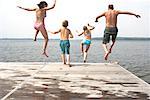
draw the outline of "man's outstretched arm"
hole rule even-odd
[[[122,11],[118,11],[118,14],[122,14],[133,15],[138,18],[141,18],[141,16],[133,13],[132,12]]]
[[[98,19],[106,15],[105,14],[105,13],[100,14],[102,15],[97,16],[95,22],[98,22]]]

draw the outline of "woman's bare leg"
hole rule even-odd
[[[46,52],[46,50],[48,42],[49,38],[48,40],[48,35],[46,30],[47,29],[43,28],[40,30],[44,38],[45,44],[44,45],[43,56],[44,54],[47,58],[48,56]]]
[[[34,40],[35,42],[37,40],[37,36],[39,32],[39,30],[36,30],[36,32]]]

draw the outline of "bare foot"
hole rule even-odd
[[[69,64],[68,65],[69,67],[73,67]]]
[[[46,57],[50,57],[45,53],[47,52],[43,52],[43,56],[44,54]]]
[[[108,53],[105,53],[104,59],[107,60],[108,58],[108,56],[110,52],[106,52]]]
[[[38,40],[36,39],[35,37],[34,41]]]

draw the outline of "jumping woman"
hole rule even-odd
[[[47,7],[48,5],[45,1],[41,1],[38,5],[37,3],[38,7],[39,8],[32,8],[34,9],[26,8],[25,8],[18,6],[19,8],[27,11],[35,11],[36,13],[36,21],[34,25],[34,27],[36,30],[35,38],[34,41],[36,41],[36,38],[39,31],[41,32],[44,38],[45,42],[43,52],[43,56],[44,54],[47,58],[48,56],[46,52],[46,50],[48,42],[48,36],[47,31],[45,27],[45,23],[44,20],[45,22],[46,12],[48,10],[50,10],[54,8],[56,3],[56,0],[55,0],[53,6],[51,7]]]

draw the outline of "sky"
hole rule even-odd
[[[97,16],[104,12],[108,10],[108,6],[109,4],[113,4],[116,10],[127,11],[133,12],[133,13],[141,15],[141,19],[137,19],[135,16],[127,15],[119,15],[118,18],[118,23],[117,25],[119,30],[118,35],[118,37],[150,37],[150,0],[57,0],[55,8],[52,10],[47,11],[47,16],[45,20],[45,22],[47,30],[53,31],[57,31],[61,26],[61,24],[63,20],[68,20],[69,22],[69,27],[74,35],[75,39],[76,39],[80,38],[77,36],[76,30],[80,31],[81,32],[82,31],[82,27],[88,23],[96,27],[95,28],[93,32],[92,30],[92,37],[103,37],[105,26],[105,19],[104,17],[100,18],[98,23],[94,23],[96,16]],[[35,34],[35,31],[33,26],[35,21],[35,12],[29,12],[18,8],[15,6],[21,6],[27,8],[33,8],[37,7],[37,4],[42,0],[0,0],[0,38],[33,38]],[[54,0],[45,0],[50,8],[53,4]],[[48,33],[50,39],[51,38],[59,38],[59,34],[55,35]],[[38,38],[42,38],[42,34],[38,34]]]

